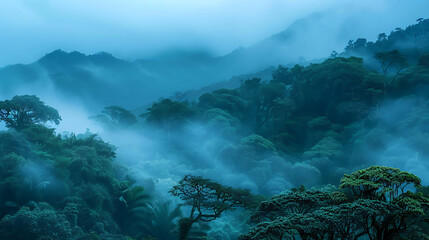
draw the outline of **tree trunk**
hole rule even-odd
[[[179,220],[179,240],[186,240],[194,222],[191,218],[183,218]]]

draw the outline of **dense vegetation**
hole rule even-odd
[[[393,168],[373,166],[369,168],[355,172],[342,178],[339,190],[334,189],[328,190],[308,190],[302,186],[288,193],[276,196],[269,200],[262,203],[251,217],[251,221],[258,223],[250,232],[242,236],[242,239],[296,239],[299,235],[299,239],[377,239],[381,240],[394,239],[425,239],[429,238],[418,225],[424,222],[424,211],[429,205],[429,199],[421,193],[412,193],[405,188],[410,185],[414,187],[420,188],[420,179],[414,175]]]
[[[253,78],[245,80],[236,89],[220,89],[201,95],[196,102],[187,101],[182,94],[153,103],[146,112],[137,114],[118,106],[108,106],[99,114],[91,118],[110,131],[129,131],[149,136],[163,146],[155,151],[164,158],[172,157],[190,166],[170,190],[171,199],[157,198],[158,194],[128,172],[134,166],[123,166],[116,159],[116,148],[90,132],[83,134],[59,134],[46,124],[59,124],[61,117],[57,110],[46,105],[37,96],[21,95],[0,102],[0,121],[4,122],[8,130],[0,132],[0,239],[229,239],[239,237],[243,239],[428,239],[429,192],[418,176],[396,168],[371,165],[396,165],[409,159],[397,159],[407,155],[399,150],[417,153],[411,164],[428,165],[420,160],[429,158],[429,114],[429,55],[427,44],[429,20],[420,19],[419,23],[404,30],[397,29],[388,36],[382,33],[374,44],[363,40],[351,41],[344,52],[317,64],[289,67],[277,66],[270,81]],[[215,230],[209,226],[225,217],[242,227]],[[189,173],[207,173],[220,167],[224,176],[194,176]],[[238,175],[233,188],[224,184],[231,175]],[[418,171],[420,166],[410,168]]]

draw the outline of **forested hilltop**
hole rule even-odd
[[[361,239],[382,240],[405,239],[429,239],[429,161],[429,20],[419,19],[417,24],[380,35],[375,43],[361,39],[350,41],[343,53],[332,52],[331,57],[314,64],[275,67],[270,82],[255,78],[243,79],[237,88],[223,88],[202,94],[196,101],[189,101],[185,93],[179,91],[170,98],[161,99],[142,112],[131,111],[118,105],[107,106],[98,114],[89,118],[103,128],[103,133],[95,134],[89,130],[83,134],[56,132],[54,127],[62,121],[60,112],[35,95],[19,95],[0,101],[0,121],[8,128],[0,133],[0,239],[38,239],[42,240],[61,239],[122,239],[132,240],[203,239],[229,240],[234,239],[299,239],[306,240]]]

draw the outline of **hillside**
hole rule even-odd
[[[0,69],[0,121],[6,128],[0,132],[0,240],[58,240],[164,240],[179,239],[232,240],[300,239],[305,240],[360,239],[428,239],[429,187],[429,81],[428,20],[421,19],[404,30],[395,30],[388,36],[383,34],[375,43],[360,39],[350,42],[345,51],[309,62],[305,61],[285,64],[283,56],[299,41],[300,31],[311,31],[303,27],[316,20],[323,21],[325,15],[314,15],[304,21],[298,21],[288,30],[273,36],[252,47],[240,49],[222,57],[213,57],[203,51],[169,53],[150,60],[124,61],[104,52],[91,55],[57,50],[28,65],[11,65]],[[68,118],[77,125],[84,125],[75,112],[63,115],[69,108],[56,109],[43,101],[46,96],[54,100],[54,105],[66,98],[74,107],[91,110],[89,119],[101,130],[96,134],[89,129],[83,134],[58,131],[55,127]],[[200,77],[216,82],[198,90],[186,91]],[[235,71],[249,73],[235,75]]]

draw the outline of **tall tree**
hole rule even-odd
[[[104,108],[101,114],[91,117],[89,118],[106,125],[108,127],[123,126],[121,127],[129,126],[133,125],[137,123],[137,119],[135,115],[128,110],[118,106],[110,106]]]
[[[414,193],[408,190],[421,188],[420,180],[417,176],[394,168],[375,166],[357,171],[342,178],[340,187],[340,191],[328,192],[307,191],[303,187],[293,190],[290,194],[276,196],[269,200],[262,203],[253,214],[251,218],[257,225],[251,229],[249,233],[242,235],[240,239],[247,240],[277,239],[310,240],[330,240],[334,239],[351,240],[363,239],[376,240],[409,239],[429,239],[419,226],[425,221],[425,211],[429,206],[429,200],[421,193]]]
[[[365,220],[363,226],[370,240],[388,240],[406,236],[410,239],[425,239],[429,237],[423,234],[416,225],[424,220],[424,209],[429,207],[429,199],[425,198],[421,193],[412,193],[409,189],[419,189],[421,186],[421,179],[414,175],[391,167],[372,166],[366,169],[360,170],[348,175],[346,174],[341,180],[340,188],[346,190],[351,196],[359,201],[364,201],[366,215],[359,218],[359,220]]]
[[[146,117],[147,122],[156,126],[166,131],[170,140],[171,134],[174,130],[181,128],[188,119],[194,115],[193,109],[185,102],[181,102],[175,101],[169,99],[165,99],[157,103],[154,103],[151,107],[147,109],[147,113],[141,114],[140,117]]]
[[[409,66],[408,60],[407,59],[402,53],[395,49],[395,50],[390,51],[386,52],[381,52],[375,53],[374,58],[380,62],[382,71],[385,75],[386,74],[391,70],[393,71],[393,76],[390,80],[386,80],[384,84],[384,92],[386,93],[387,89],[392,85],[397,77],[401,71]]]
[[[190,217],[182,218],[179,223],[179,239],[181,240],[186,239],[188,234],[191,229],[193,224],[199,222],[209,222],[215,220],[220,217],[223,212],[239,207],[249,207],[253,205],[253,197],[248,190],[227,187],[213,181],[199,177],[187,175],[176,185],[170,190],[171,194],[180,198],[183,202],[183,204],[191,207]]]
[[[0,101],[0,120],[5,122],[7,128],[14,128],[18,130],[23,129],[26,125],[37,124],[43,124],[47,122],[51,122],[58,125],[61,119],[57,110],[49,106],[48,106],[37,97],[33,95],[23,95],[19,96],[15,96],[10,100]]]

